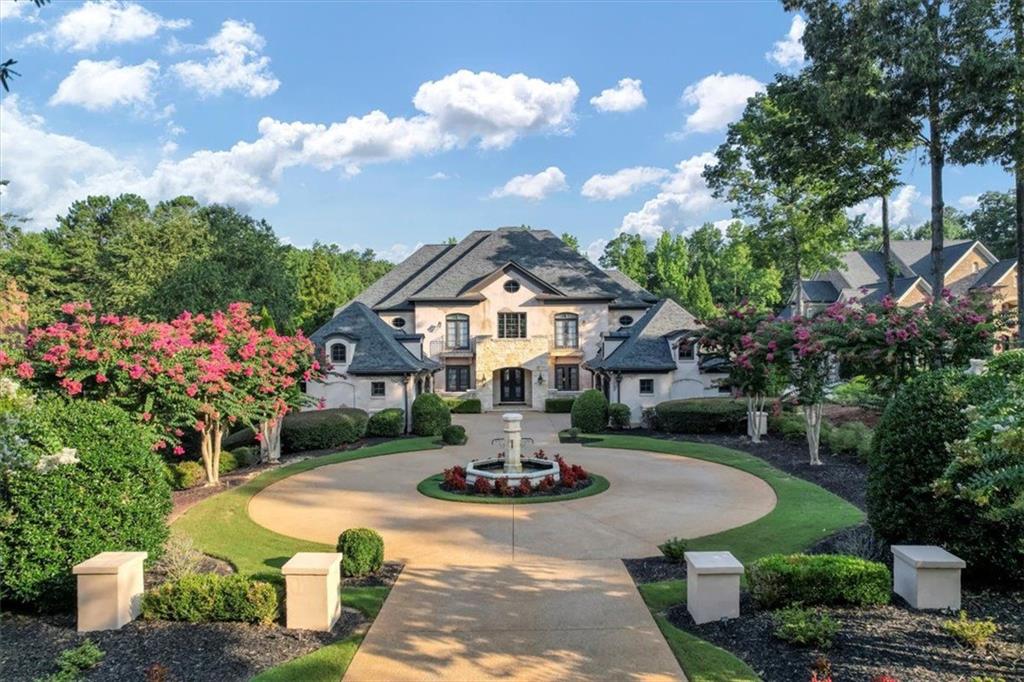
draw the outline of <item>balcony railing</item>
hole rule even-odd
[[[447,356],[456,356],[475,355],[476,337],[470,337],[465,343],[459,344],[455,342],[449,343],[447,339],[435,339],[430,342],[430,357]]]

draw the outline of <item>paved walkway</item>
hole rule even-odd
[[[657,544],[672,536],[695,537],[745,524],[766,514],[776,504],[773,490],[760,479],[728,467],[672,455],[557,444],[557,431],[567,425],[567,416],[525,412],[523,435],[535,437],[536,445],[608,478],[612,487],[603,494],[572,501],[534,505],[486,505],[446,502],[420,496],[415,484],[442,469],[491,452],[490,440],[501,434],[500,414],[457,416],[471,436],[467,446],[365,459],[318,468],[272,485],[251,500],[249,513],[258,523],[283,534],[332,544],[345,527],[375,527],[386,539],[386,559],[405,561],[406,567],[348,670],[345,682],[425,680],[680,680],[683,674],[619,559],[658,554]]]

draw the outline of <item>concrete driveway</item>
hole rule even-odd
[[[470,435],[466,446],[364,459],[315,469],[272,485],[252,499],[248,512],[256,522],[282,534],[333,544],[346,527],[375,527],[386,539],[386,559],[406,562],[406,567],[352,663],[345,680],[532,680],[555,679],[678,680],[684,676],[619,559],[658,554],[657,545],[672,536],[696,537],[747,524],[774,508],[775,494],[764,481],[736,469],[673,455],[557,444],[557,431],[568,426],[568,416],[525,412],[522,435],[536,439],[535,446],[609,478],[612,487],[602,494],[573,501],[528,505],[487,505],[447,502],[424,497],[415,491],[419,481],[444,469],[497,451],[490,441],[501,435],[501,414],[456,415]]]

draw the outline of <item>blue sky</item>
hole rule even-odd
[[[775,74],[800,65],[800,19],[785,13],[778,2],[448,4],[442,3],[345,4],[336,2],[57,2],[38,11],[27,1],[0,0],[0,41],[3,58],[17,58],[20,73],[0,110],[0,176],[9,180],[0,208],[31,217],[33,228],[46,227],[73,200],[91,193],[137,192],[154,201],[187,192],[204,201],[223,201],[268,220],[280,236],[299,246],[317,240],[377,250],[398,259],[414,247],[480,228],[522,223],[576,234],[594,253],[621,229],[654,237],[663,229],[685,232],[703,222],[727,219],[730,208],[711,198],[699,175],[747,97]],[[946,202],[964,209],[980,191],[1008,189],[1011,180],[999,168],[952,168],[946,172]],[[927,219],[928,170],[917,157],[907,164],[904,186],[893,197],[894,219],[912,225]]]

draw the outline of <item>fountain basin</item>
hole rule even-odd
[[[560,471],[558,463],[552,460],[529,457],[521,458],[521,471],[506,471],[506,458],[498,457],[474,460],[468,463],[465,476],[467,485],[472,486],[478,478],[486,478],[493,482],[503,478],[507,479],[511,485],[518,485],[523,478],[527,479],[532,487],[536,487],[544,477],[551,476],[556,484],[560,482]]]

